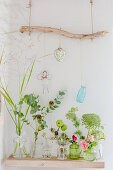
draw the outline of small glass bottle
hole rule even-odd
[[[16,139],[15,137],[13,141],[14,145],[14,149],[13,156],[15,158],[21,159],[26,157],[27,155],[26,146],[25,148],[26,139],[21,136],[17,135]]]
[[[80,148],[78,144],[74,142],[70,145],[69,150],[69,158],[72,159],[79,159],[80,157]]]
[[[81,86],[81,87],[78,92],[77,96],[76,101],[80,103],[83,103],[86,95],[86,87],[85,86]]]

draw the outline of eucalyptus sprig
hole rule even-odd
[[[47,126],[45,119],[45,118],[48,114],[52,112],[57,108],[58,108],[61,103],[61,101],[63,98],[65,94],[65,92],[63,91],[59,91],[58,95],[57,96],[54,100],[49,101],[48,106],[49,107],[41,106],[39,98],[39,96],[36,96],[33,94],[28,95],[24,96],[24,100],[27,105],[29,105],[30,109],[30,113],[32,116],[33,120],[35,120],[36,124],[37,124],[35,128],[33,126],[33,129],[35,129],[35,133],[34,131],[35,137],[35,142],[36,142],[38,137],[38,133],[46,128]]]

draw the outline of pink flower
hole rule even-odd
[[[73,141],[76,141],[77,139],[77,137],[73,135],[72,138]]]
[[[85,141],[87,140],[85,139],[81,141],[80,146],[84,152],[86,150],[89,144]]]
[[[89,141],[92,142],[94,141],[94,136],[92,135],[88,137]]]

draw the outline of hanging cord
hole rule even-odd
[[[44,35],[43,40],[43,51],[44,55],[42,56],[46,56],[42,58],[44,59],[43,62],[44,69],[46,67],[46,63],[45,60],[47,55],[46,52],[46,33],[42,34]]]
[[[61,35],[59,35],[59,48],[61,48]],[[60,30],[61,32],[61,28],[60,26]]]
[[[32,4],[32,0],[29,0],[29,3],[27,8],[29,8],[29,37],[31,33],[31,10]]]
[[[91,23],[92,35],[94,33],[94,29],[93,16],[93,0],[90,0],[91,8]]]
[[[83,74],[82,70],[83,72],[82,67],[82,43],[80,38],[80,68],[81,80],[81,87],[83,82],[82,81],[83,75]]]

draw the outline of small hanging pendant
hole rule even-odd
[[[86,87],[85,86],[81,86],[81,87],[78,92],[76,100],[78,103],[83,103],[86,95]]]
[[[61,48],[59,48],[54,51],[54,55],[57,61],[62,62],[64,61],[64,56],[65,58],[66,52]]]

